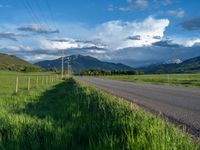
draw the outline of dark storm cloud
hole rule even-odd
[[[183,26],[181,27],[187,30],[200,30],[200,17],[196,18],[193,19],[189,20],[188,20],[184,22],[183,22],[179,25]]]

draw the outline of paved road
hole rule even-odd
[[[173,122],[178,123],[185,124],[191,133],[200,138],[200,89],[196,88],[192,88],[176,87],[156,85],[146,84],[131,83],[131,82],[116,81],[107,79],[103,79],[88,77],[77,77],[79,80],[84,81],[90,84],[100,88],[113,94],[119,96],[135,103],[149,110],[156,112],[162,112],[166,116]]]

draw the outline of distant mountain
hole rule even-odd
[[[77,55],[71,55],[73,56],[65,57],[64,60],[64,65],[66,70],[67,68],[68,57],[70,60],[70,64],[73,71],[73,72],[78,73],[83,70],[95,69],[104,70],[133,70],[133,68],[129,66],[119,63],[117,64],[108,62],[104,62],[97,59],[89,56]],[[53,68],[60,69],[61,67],[61,58],[54,60],[48,60],[39,62],[34,65],[36,65],[40,66],[40,67],[48,69],[49,68]]]
[[[137,69],[146,73],[193,73],[200,72],[200,56],[198,57],[186,60],[180,63],[163,64],[157,65],[152,65],[147,67],[139,68]]]
[[[39,69],[39,67],[32,64],[15,56],[13,55],[9,55],[0,53],[0,70],[18,71],[38,71]]]

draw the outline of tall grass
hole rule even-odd
[[[155,84],[179,86],[190,87],[200,87],[200,74],[161,74],[159,75],[125,75],[107,76],[101,76],[101,78],[106,78],[115,80],[128,81],[138,83],[148,83]]]
[[[156,117],[150,116],[135,106],[119,98],[115,97],[95,88],[83,84],[78,82],[73,79],[66,80],[68,81],[54,83],[33,89],[28,92],[25,90],[15,95],[9,93],[0,95],[0,149],[7,149],[11,150],[15,149],[19,150],[24,149],[97,149],[101,150],[108,149],[134,149],[138,150],[143,149],[153,149],[157,150],[168,149],[175,149],[179,150],[184,149],[195,150],[200,148],[189,136]]]

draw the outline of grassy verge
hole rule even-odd
[[[162,74],[160,75],[125,75],[117,76],[119,75],[113,76],[101,76],[101,78],[106,78],[116,80],[127,81],[139,83],[149,83],[153,84],[170,85],[180,86],[189,87],[200,87],[200,74],[168,74]]]
[[[168,149],[175,149],[179,150],[184,149],[196,150],[200,147],[188,136],[157,117],[153,117],[147,114],[136,107],[122,100],[95,88],[79,83],[72,79],[56,84],[51,84],[33,89],[29,92],[23,91],[16,95],[1,95],[0,100],[0,149],[73,149],[134,149],[138,150],[143,149],[153,149],[157,150]]]

